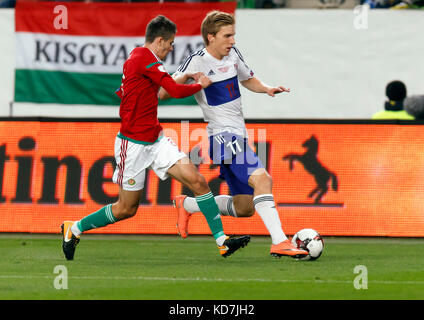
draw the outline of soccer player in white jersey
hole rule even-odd
[[[249,146],[247,142],[247,134],[242,109],[239,82],[248,90],[259,93],[265,93],[272,97],[276,94],[291,91],[281,86],[273,87],[265,84],[254,76],[254,72],[247,66],[239,50],[234,47],[235,41],[235,20],[233,14],[217,11],[213,11],[208,13],[202,23],[201,28],[205,48],[189,56],[173,76],[176,82],[182,83],[186,81],[185,74],[203,74],[209,77],[213,82],[209,87],[199,91],[194,95],[203,112],[205,121],[208,122],[207,131],[210,142],[209,154],[214,163],[220,165],[220,178],[224,179],[228,185],[232,196],[222,195],[214,197],[222,215],[229,215],[235,217],[249,217],[258,212],[271,236],[272,242],[270,254],[278,257],[285,256],[302,257],[308,254],[305,250],[301,250],[292,245],[283,231],[272,193],[272,179],[257,156]],[[178,212],[177,228],[183,238],[187,237],[188,224],[191,214],[199,212],[199,208],[194,198],[183,195],[174,198],[174,204]],[[165,89],[161,88],[159,92],[160,99],[170,98]]]

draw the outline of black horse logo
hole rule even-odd
[[[320,203],[323,196],[329,191],[328,183],[331,178],[331,185],[333,190],[336,191],[338,190],[338,183],[337,176],[320,163],[317,157],[319,141],[317,139],[313,134],[309,139],[305,141],[302,146],[308,150],[304,154],[300,154],[290,153],[284,156],[282,160],[289,161],[289,169],[293,170],[294,164],[293,166],[294,161],[299,161],[304,167],[306,171],[313,175],[318,186],[309,193],[308,198],[312,198],[316,194],[314,201],[316,203]]]

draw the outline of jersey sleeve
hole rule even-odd
[[[249,68],[245,62],[243,57],[240,51],[235,47],[231,49],[234,50],[235,57],[237,62],[237,72],[239,80],[240,81],[244,81],[254,77],[254,73],[252,69]]]
[[[176,83],[172,77],[168,75],[168,76],[162,78],[161,84],[160,85],[174,98],[184,98],[192,95],[196,93],[201,90],[202,90],[202,86],[201,85],[197,83],[193,84],[180,84]]]
[[[154,55],[145,50],[142,51],[140,50],[133,52],[137,49],[143,49],[141,48],[136,48],[131,54],[127,61],[125,62],[123,71],[124,77],[130,77],[136,75],[143,75],[151,80],[155,83],[159,85],[163,77],[169,75],[163,66],[163,63],[157,59]]]
[[[152,80],[154,82],[159,85],[161,84],[163,77],[169,76],[169,75],[165,69],[162,62],[160,61],[153,61],[147,64],[141,65],[140,64],[141,73]]]
[[[194,55],[192,54],[179,66],[177,70],[172,76],[174,78],[178,77],[187,73],[194,73],[199,72],[199,71],[196,64],[195,58],[193,58]],[[195,83],[194,79],[189,79],[187,83],[191,84]]]

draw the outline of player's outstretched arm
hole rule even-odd
[[[204,74],[200,72],[196,72],[198,73],[189,73],[181,74],[177,76],[173,77],[173,78],[177,84],[184,84],[188,82],[188,81],[192,79],[197,83],[202,75]],[[162,86],[159,91],[159,95],[158,95],[160,100],[164,100],[172,98],[172,97]]]
[[[255,77],[254,77],[247,80],[241,82],[242,85],[249,90],[256,93],[265,93],[272,97],[274,97],[276,93],[277,94],[284,92],[290,92],[290,89],[282,86],[272,87],[268,85],[263,83],[262,81]]]

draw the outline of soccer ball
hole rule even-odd
[[[292,244],[298,248],[308,251],[310,253],[305,257],[304,257],[299,260],[314,260],[318,259],[321,255],[323,251],[324,247],[324,243],[323,239],[320,234],[316,231],[312,229],[302,229],[296,233],[292,239]]]

